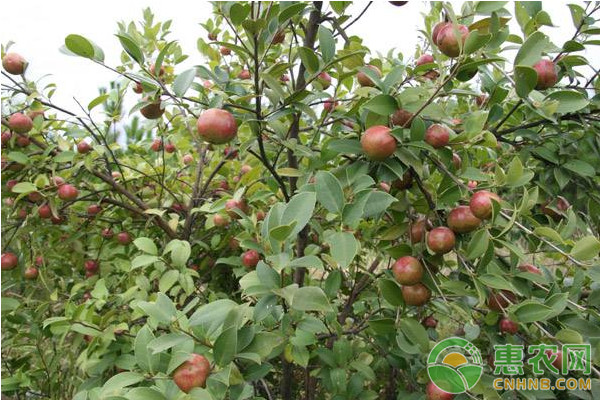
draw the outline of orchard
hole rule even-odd
[[[121,52],[120,60],[110,60],[85,31],[67,35],[62,52],[114,73],[114,81],[95,99],[76,98],[78,107],[68,107],[55,99],[55,85],[31,73],[28,66],[42,61],[31,54],[20,54],[11,42],[2,45],[2,399],[238,399],[589,399],[600,399],[600,66],[589,60],[600,44],[600,4],[591,2],[563,5],[561,21],[553,21],[540,2],[382,2],[351,5],[347,2],[214,2],[212,14],[198,17],[204,31],[194,51],[186,52],[170,32],[171,21],[158,21],[148,8],[139,22],[119,23],[114,42]],[[373,7],[387,8],[401,24],[407,7],[422,7],[417,47],[411,53],[373,52],[348,31]],[[477,383],[464,393],[451,393],[428,373],[428,355],[439,341],[453,336],[467,340],[481,352],[483,373]],[[574,390],[498,390],[493,384],[501,364],[494,346],[523,348],[521,378],[560,377],[553,367],[570,367],[562,378],[590,378],[590,387]],[[561,347],[568,344],[589,345],[591,352],[583,371]],[[541,344],[547,367],[541,376],[528,362]],[[546,35],[558,24],[570,33],[558,42]],[[382,36],[394,30],[380,27]]]

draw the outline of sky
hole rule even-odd
[[[25,1],[0,1],[0,42],[5,44],[10,40],[16,42],[11,50],[22,54],[30,63],[27,75],[36,79],[49,74],[44,82],[56,82],[58,86],[53,102],[74,109],[73,95],[83,104],[87,104],[98,95],[98,87],[107,85],[117,75],[83,58],[68,56],[58,51],[67,35],[73,33],[81,34],[97,43],[105,52],[107,65],[118,65],[122,47],[114,35],[117,30],[116,21],[142,20],[142,9],[149,6],[155,14],[155,21],[173,20],[171,38],[178,40],[184,51],[190,58],[176,68],[182,72],[191,65],[202,64],[202,59],[196,48],[196,39],[200,36],[206,37],[206,31],[198,24],[208,18],[213,6],[205,1],[173,0],[152,0],[54,1],[29,0]],[[413,56],[419,37],[417,30],[422,22],[421,13],[429,9],[425,2],[413,1],[402,7],[394,7],[386,1],[376,1],[365,14],[361,20],[349,29],[349,34],[363,37],[365,45],[375,52],[386,54],[389,49],[395,48],[409,57]],[[566,4],[561,2],[544,2],[544,8],[550,15],[555,26],[541,29],[558,45],[572,36],[574,30]],[[351,8],[356,16],[366,5],[367,1],[358,1]],[[597,60],[596,65],[600,65],[600,50],[587,57]],[[511,21],[511,32],[521,33],[515,21]],[[461,2],[453,1],[454,7],[459,12]],[[508,10],[514,11],[514,5],[507,5]]]

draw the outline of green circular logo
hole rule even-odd
[[[429,354],[427,362],[427,368],[428,374],[433,383],[441,389],[452,394],[457,394],[465,392],[475,386],[481,377],[483,372],[483,364],[480,351],[470,342],[462,338],[456,337],[452,337],[443,340],[434,347]]]

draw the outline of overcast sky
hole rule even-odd
[[[192,65],[203,62],[196,48],[196,38],[207,34],[200,24],[211,14],[212,6],[209,2],[182,0],[154,0],[50,1],[44,0],[0,1],[0,41],[4,44],[10,40],[16,42],[11,51],[19,52],[30,61],[28,76],[35,79],[50,73],[49,82],[55,82],[59,85],[53,101],[71,108],[75,105],[71,97],[76,96],[84,105],[97,96],[99,86],[107,86],[115,74],[85,59],[67,56],[59,52],[59,47],[63,45],[65,36],[72,33],[80,34],[96,42],[105,52],[107,65],[118,65],[121,47],[114,34],[117,30],[116,21],[142,20],[142,8],[150,6],[154,12],[156,20],[173,20],[171,39],[177,39],[185,52],[190,55],[190,59],[178,67],[178,71],[182,71]],[[386,1],[376,1],[360,21],[350,28],[349,33],[364,37],[364,42],[373,52],[379,51],[385,54],[391,47],[402,51],[406,57],[412,57],[419,36],[417,30],[422,22],[421,13],[427,11],[429,6],[425,2],[413,1],[402,7],[393,7]],[[555,27],[546,27],[542,29],[559,46],[575,32],[566,4],[558,2],[544,2],[544,8],[551,16]],[[360,1],[350,7],[356,15],[368,2]],[[586,56],[597,60],[596,65],[600,65],[600,50]],[[521,34],[515,21],[511,21],[511,32]],[[460,2],[454,2],[456,12],[460,11]],[[507,7],[512,13],[515,7],[510,3]]]

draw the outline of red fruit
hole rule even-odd
[[[332,79],[330,75],[326,72],[322,72],[317,76],[317,80],[325,91],[327,89],[331,86]]]
[[[2,253],[1,257],[0,258],[0,268],[3,270],[11,270],[15,268],[18,264],[18,258],[14,253],[8,252],[6,253]]]
[[[226,191],[230,189],[228,182],[225,180],[221,180],[219,183],[219,188],[222,190]]]
[[[468,180],[467,187],[472,190],[476,188],[478,186],[478,182],[473,180],[470,180],[469,182]]]
[[[450,393],[444,391],[438,387],[432,382],[429,382],[426,389],[426,400],[452,400],[454,397],[454,395]]]
[[[133,239],[129,233],[125,231],[123,231],[117,234],[117,241],[122,245],[127,245],[132,242]]]
[[[33,266],[29,266],[31,267],[26,268],[24,272],[24,278],[28,280],[35,280],[38,276],[39,273],[37,268]]]
[[[6,181],[6,186],[9,191],[12,191],[12,189],[18,182],[17,180],[13,179]]]
[[[286,83],[284,82],[289,82],[289,80],[290,80],[288,75],[287,74],[283,74],[282,76],[281,74],[280,81]]]
[[[162,150],[163,146],[163,144],[162,139],[154,139],[150,147],[154,152],[158,152]]]
[[[50,206],[46,204],[44,204],[38,208],[38,214],[40,218],[44,219],[48,219],[52,217],[52,212]]]
[[[50,218],[52,223],[52,224],[57,225],[61,224],[65,221],[64,217],[60,216],[54,216],[54,215]]]
[[[251,74],[249,70],[245,69],[243,69],[238,75],[238,79],[247,80],[251,78]]]
[[[23,148],[29,146],[31,142],[30,138],[27,136],[18,136],[16,140],[16,145],[19,147]]]
[[[492,293],[488,299],[487,303],[490,310],[496,311],[500,311],[507,307],[512,303],[516,302],[516,296],[511,292],[504,290],[499,293]]]
[[[160,100],[149,102],[150,101],[149,97],[142,100],[149,103],[144,106],[140,109],[140,113],[147,119],[156,119],[160,118],[163,114],[165,110],[161,106],[161,102]]]
[[[178,367],[173,374],[173,381],[183,392],[188,393],[194,388],[200,387],[205,388],[207,378],[211,371],[210,363],[204,356],[193,353],[190,358]]]
[[[448,57],[457,57],[460,53],[461,48],[464,44],[469,32],[468,28],[464,25],[447,24],[440,29],[436,39],[439,50]],[[459,32],[455,34],[455,30]]]
[[[18,210],[17,214],[17,218],[20,219],[24,219],[26,218],[28,214],[26,209],[22,208],[23,209]]]
[[[43,266],[44,262],[44,260],[42,256],[37,256],[35,260],[35,265],[39,267]]]
[[[1,143],[3,147],[9,144],[12,137],[12,133],[10,131],[6,131],[1,133]]]
[[[543,59],[533,65],[533,69],[537,72],[537,83],[535,88],[538,90],[544,90],[553,87],[558,81],[558,76],[556,66],[553,61],[549,60]]]
[[[225,157],[225,158],[230,159],[237,158],[238,154],[238,150],[228,146],[228,147],[225,148],[223,152]]]
[[[420,306],[426,304],[429,300],[431,296],[431,293],[429,289],[421,283],[417,283],[417,284],[409,286],[402,286],[402,296],[404,300],[407,305]]]
[[[437,227],[432,229],[427,236],[427,244],[430,250],[437,254],[443,254],[447,253],[453,249],[455,244],[455,236],[452,230],[446,227]]]
[[[422,54],[416,61],[416,66],[418,66],[433,63],[435,62],[433,56],[429,54]]]
[[[432,33],[432,41],[435,45],[439,45],[438,44],[437,38],[440,31],[446,26],[450,24],[449,22],[440,22],[434,26]]]
[[[84,141],[80,141],[77,145],[77,149],[78,153],[82,154],[86,154],[90,152],[92,149],[91,145],[88,142]]]
[[[91,204],[93,205],[89,205],[87,211],[88,216],[92,216],[91,217],[96,215],[102,211],[102,207],[100,205],[96,204]]]
[[[52,182],[55,186],[60,186],[64,184],[65,184],[65,180],[61,177],[59,176],[55,176],[51,178]]]
[[[421,322],[424,327],[429,328],[436,328],[438,323],[438,322],[432,315],[425,317]]]
[[[392,271],[396,279],[400,284],[405,285],[413,285],[417,283],[421,282],[423,275],[423,267],[419,261],[419,260],[414,257],[410,256],[405,256],[398,259],[394,264],[392,268]]]
[[[384,182],[380,182],[379,185],[380,189],[385,192],[389,193],[391,189],[391,187],[388,183]]]
[[[437,149],[445,146],[449,143],[450,133],[449,129],[443,125],[437,124],[432,124],[427,130],[425,136],[425,141],[433,147]]]
[[[398,179],[393,182],[392,181],[392,186],[397,189],[400,190],[404,190],[408,189],[413,186],[412,185],[413,179],[412,175],[410,171],[406,171],[403,175],[402,179]]]
[[[117,171],[112,171],[111,174],[112,178],[115,179],[119,179],[121,177],[121,173]]]
[[[135,82],[135,84],[133,88],[133,90],[136,94],[140,94],[143,93],[143,87],[141,83],[139,82]]]
[[[460,169],[462,164],[462,160],[460,156],[457,153],[453,153],[452,162],[453,165],[456,171]]]
[[[240,245],[239,241],[234,237],[231,237],[228,244],[229,248],[234,251],[239,249]]]
[[[242,259],[242,263],[245,267],[249,268],[253,268],[257,265],[260,260],[260,254],[255,250],[249,250],[245,252],[244,252],[241,257]]]
[[[546,350],[545,352],[549,359],[551,360],[554,358],[553,362],[552,360],[552,365],[560,371],[562,370],[563,354],[561,351],[559,351],[555,353],[550,350]],[[553,357],[556,356],[556,358]]]
[[[532,264],[521,264],[523,265],[519,265],[518,269],[523,272],[527,272],[540,275],[542,274],[541,270],[536,266]]]
[[[361,145],[363,150],[369,159],[377,161],[383,161],[394,153],[396,149],[396,140],[390,133],[390,128],[382,125],[376,125],[367,129],[362,136],[361,141]]]
[[[99,265],[97,261],[93,260],[86,260],[84,263],[84,267],[86,271],[94,273],[98,271],[99,267]]]
[[[218,34],[212,32],[208,33],[208,39],[212,41],[216,41],[217,39],[217,35]]]
[[[492,213],[492,199],[500,203],[500,198],[497,194],[490,192],[486,190],[482,190],[473,194],[471,198],[469,206],[473,214],[478,218],[483,219],[487,219],[491,217]]]
[[[42,109],[31,109],[27,112],[27,116],[33,120],[31,121],[35,120],[36,117],[41,116],[43,120],[44,116],[44,110]]]
[[[79,193],[77,189],[77,188],[72,185],[68,184],[64,184],[59,187],[57,192],[60,199],[67,201],[76,199]]]
[[[155,77],[156,77],[156,68],[155,64],[152,64],[149,70],[151,75]],[[161,65],[161,66],[158,72],[158,77],[161,78],[164,76],[165,72],[164,66]]]
[[[502,318],[499,322],[499,329],[501,333],[508,333],[513,334],[517,333],[518,329],[518,324],[508,318]]]
[[[248,214],[249,210],[248,206],[244,200],[228,199],[225,204],[225,209],[230,217],[236,219],[242,218],[233,210],[237,209],[243,212],[244,214]]]
[[[231,55],[231,49],[227,48],[228,47],[221,46],[220,49],[220,53],[225,56]]]
[[[15,201],[14,199],[10,197],[6,197],[4,200],[4,204],[8,207],[10,207],[14,206]]]
[[[24,58],[20,54],[14,53],[6,53],[2,60],[2,65],[6,72],[15,75],[22,75],[26,69],[28,64]]]
[[[410,224],[409,230],[409,236],[412,243],[420,243],[423,239],[427,230],[427,221],[424,219],[420,219]]]
[[[449,228],[453,231],[457,233],[466,233],[471,232],[475,230],[479,227],[481,223],[480,219],[473,215],[469,206],[459,206],[450,211],[447,218],[447,224]]]
[[[271,43],[273,44],[273,45],[282,43],[285,39],[285,31],[283,30],[279,30],[274,36]]]
[[[213,108],[204,111],[197,120],[197,128],[199,136],[207,142],[214,144],[221,144],[229,142],[237,136],[237,123],[233,115],[229,111]]]
[[[399,110],[395,111],[391,118],[393,126],[397,126],[404,127],[408,127],[406,124],[410,121],[413,116],[413,113],[407,111],[402,109],[397,109]]]
[[[213,88],[212,87],[213,85],[211,81],[204,81],[203,83],[203,87],[207,89]]]
[[[389,3],[395,6],[399,7],[404,5],[408,3],[408,1],[389,1]]]
[[[167,143],[165,146],[165,152],[170,153],[174,153],[176,150],[176,146],[172,143]]]
[[[29,201],[36,203],[40,202],[43,198],[42,194],[36,191],[28,194],[28,196],[27,196]]]
[[[194,160],[193,156],[189,154],[185,154],[182,159],[184,164],[187,165],[191,164]]]
[[[356,77],[358,82],[360,86],[365,87],[371,87],[375,86],[375,84],[363,71],[357,73]],[[375,74],[379,77],[381,77],[381,72],[378,67],[377,67],[373,65],[366,65],[366,68],[368,68],[375,72]]]
[[[260,210],[259,209],[256,214],[257,221],[261,221],[264,220],[265,216],[266,216],[264,211]]]
[[[84,301],[86,301],[92,298],[91,293],[89,292],[85,292],[82,297]]]
[[[114,234],[112,230],[109,228],[103,228],[101,232],[101,236],[106,239],[108,239],[112,238]]]
[[[340,103],[336,101],[332,98],[331,98],[324,101],[323,106],[325,111],[330,112],[334,110],[339,104]]]
[[[31,119],[24,114],[20,113],[14,113],[9,117],[8,122],[9,128],[14,132],[22,134],[27,133],[33,128],[33,123]]]

